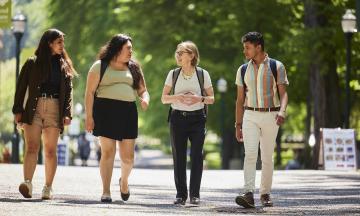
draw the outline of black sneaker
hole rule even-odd
[[[174,204],[177,205],[185,205],[186,199],[184,198],[177,198],[174,200]]]
[[[235,202],[239,205],[244,207],[245,208],[255,208],[254,201],[253,193],[252,192],[248,192],[246,193],[245,193],[236,197]]]

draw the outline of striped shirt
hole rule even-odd
[[[276,83],[270,67],[269,57],[266,55],[265,60],[259,65],[258,69],[256,65],[252,60],[249,61],[248,66],[245,73],[244,80],[246,84],[246,94],[244,106],[259,108],[280,107],[280,100],[278,96]],[[277,85],[282,84],[289,85],[284,65],[279,61],[276,60],[277,72]],[[241,76],[241,70],[243,65],[239,67],[236,76],[236,85],[243,87],[244,85],[243,80]]]

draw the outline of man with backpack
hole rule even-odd
[[[256,169],[256,164],[258,153],[259,142],[260,144],[262,165],[260,191],[260,200],[263,206],[269,207],[273,205],[270,195],[273,172],[273,154],[279,126],[284,123],[286,115],[286,110],[288,99],[286,87],[289,83],[287,77],[284,65],[279,61],[270,58],[264,50],[264,40],[262,34],[255,32],[249,32],[242,37],[242,41],[244,49],[244,55],[249,62],[240,66],[237,72],[236,79],[237,90],[236,111],[236,120],[235,124],[236,138],[239,142],[244,142],[245,151],[244,170],[244,193],[236,197],[235,201],[239,205],[245,208],[255,208],[254,197]]]

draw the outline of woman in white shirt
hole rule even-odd
[[[189,195],[191,204],[199,205],[200,201],[200,187],[203,168],[203,147],[206,131],[205,127],[206,119],[206,104],[213,104],[214,100],[213,89],[209,73],[205,70],[197,66],[199,61],[199,52],[197,47],[191,40],[178,44],[175,54],[176,63],[180,67],[170,71],[165,82],[162,95],[162,102],[165,104],[171,104],[169,115],[169,121],[172,149],[174,164],[174,178],[177,191],[176,197],[174,204],[184,205],[188,197],[186,178],[187,141],[190,140],[191,144],[191,166],[190,189]]]

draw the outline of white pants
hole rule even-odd
[[[245,192],[255,192],[256,161],[257,162],[258,151],[259,141],[260,143],[262,166],[261,175],[260,194],[269,194],[271,190],[272,183],[273,169],[273,154],[277,135],[279,126],[276,123],[276,119],[275,119],[277,112],[262,112],[247,110],[245,110],[243,120],[242,130],[243,134],[244,144],[245,150],[244,173],[244,177],[245,183],[244,188]]]

